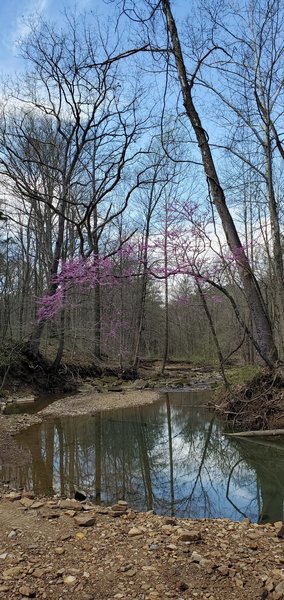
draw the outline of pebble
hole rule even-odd
[[[36,592],[29,587],[25,585],[24,585],[19,588],[19,593],[23,596],[27,597],[28,598],[35,598],[36,596]]]
[[[64,584],[69,585],[73,585],[75,583],[76,579],[76,577],[72,575],[68,575],[68,576],[63,577],[63,580]]]
[[[14,530],[12,530],[8,535],[7,537],[10,539],[11,539],[17,536],[17,532]]]
[[[201,559],[202,561],[202,556],[195,551],[193,551],[191,557],[191,559],[193,562],[200,563]]]

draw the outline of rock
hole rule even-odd
[[[112,511],[115,512],[125,513],[127,509],[127,503],[122,505],[118,503],[114,505],[111,508]]]
[[[74,584],[76,580],[76,576],[69,575],[64,577],[63,576],[63,580],[64,584],[68,585],[72,585]]]
[[[193,551],[191,557],[191,559],[193,562],[200,563],[201,559],[202,561],[202,556],[195,551]]]
[[[283,525],[283,521],[277,521],[275,522],[274,523],[274,527],[277,529],[282,527]]]
[[[123,565],[123,566],[119,568],[119,572],[126,572],[132,568],[133,566],[133,564],[131,563],[127,563],[129,564]]]
[[[176,550],[177,548],[178,547],[174,544],[167,544],[166,548],[167,546],[167,550],[168,549],[172,551]]]
[[[55,554],[59,555],[63,555],[65,553],[65,549],[62,547],[56,547],[54,551],[55,553]]]
[[[110,512],[108,508],[102,507],[97,507],[96,511],[98,514],[105,515],[109,514],[109,512]],[[84,504],[83,507],[84,509]]]
[[[44,568],[37,568],[33,571],[32,575],[34,578],[41,579],[44,575],[46,571]]]
[[[185,542],[192,542],[196,541],[201,540],[201,532],[199,531],[193,531],[185,530],[180,533],[180,529],[179,531],[179,540]]]
[[[165,525],[170,525],[175,526],[176,524],[177,523],[175,518],[173,517],[167,517],[163,520],[165,521]]]
[[[47,519],[50,520],[56,519],[60,518],[60,514],[61,513],[48,510],[41,510],[40,513],[42,517]]]
[[[275,591],[278,595],[279,593],[284,594],[284,581],[282,581],[276,585],[275,590]]]
[[[2,553],[4,554],[0,554],[0,560],[5,560],[8,555],[8,553]]]
[[[265,587],[268,592],[272,592],[274,589],[274,581],[273,583],[272,579],[268,579],[266,582]]]
[[[27,597],[28,598],[35,598],[36,596],[36,592],[29,587],[25,585],[24,585],[19,588],[19,593],[23,596]]]
[[[27,490],[24,490],[22,493],[22,498],[25,497],[25,498],[34,499],[35,497],[35,493],[31,491]]]
[[[64,514],[71,517],[72,518],[76,515],[78,511],[70,510],[66,510],[65,509]]]
[[[258,545],[257,541],[251,541],[249,544],[249,548],[252,550],[256,550],[258,549]]]
[[[171,525],[162,525],[161,530],[162,528],[162,531],[166,533],[167,535],[171,535],[169,534],[173,533],[173,526]]]
[[[152,550],[157,550],[159,546],[157,545],[159,544],[150,544],[149,546],[149,550],[154,551]]]
[[[10,539],[11,539],[17,536],[17,532],[14,530],[12,530],[8,535],[7,537]]]
[[[276,534],[278,538],[283,539],[284,537],[284,526],[282,522],[280,525],[281,526],[276,527]]]
[[[146,382],[142,379],[136,379],[132,385],[133,389],[140,390],[138,389],[143,389],[147,388],[147,382]]]
[[[34,503],[33,499],[31,499],[27,497],[22,497],[20,500],[20,504],[26,508],[30,508],[33,504]]]
[[[81,502],[86,500],[87,496],[87,495],[84,491],[80,490],[76,490],[74,496],[75,500]]]
[[[218,572],[223,576],[224,576],[224,577],[229,575],[229,570],[227,566],[221,566],[218,568]]]
[[[125,514],[125,511],[120,511],[122,510],[116,511],[112,510],[111,512],[111,516],[115,518],[118,517],[120,517]]]
[[[35,501],[37,502],[33,502],[33,505],[32,503],[31,508],[36,510],[37,509],[42,508],[44,506],[44,502],[40,501]]]
[[[59,505],[60,509],[69,510],[81,511],[82,509],[82,505],[79,501],[75,500],[68,499],[64,500],[60,500]]]
[[[139,536],[143,534],[143,531],[138,527],[132,527],[128,532],[129,537],[134,537]]]
[[[16,579],[17,578],[23,573],[24,569],[24,567],[22,566],[14,566],[4,570],[2,575],[4,580]]]
[[[177,582],[176,589],[183,592],[184,591],[188,590],[189,589],[189,585],[184,581],[179,581],[181,582]]]
[[[4,498],[12,502],[16,501],[21,499],[21,493],[15,492],[16,491],[11,491],[11,492],[5,495]]]
[[[30,396],[18,397],[14,399],[13,398],[13,402],[17,404],[24,404],[31,403],[35,402],[35,397],[32,395],[28,395]]]
[[[235,578],[235,580],[234,578],[235,584],[238,588],[243,589],[244,585],[244,581],[243,580],[239,578]]]
[[[96,522],[96,520],[94,516],[86,515],[77,515],[79,516],[75,516],[74,520],[77,525],[81,527],[89,527],[93,526]]]

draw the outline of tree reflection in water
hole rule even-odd
[[[92,417],[62,418],[35,426],[17,436],[19,446],[30,451],[31,463],[14,467],[2,465],[1,472],[3,480],[9,480],[16,486],[34,490],[40,494],[73,495],[75,488],[84,489],[95,502],[111,503],[120,498],[126,499],[132,507],[142,510],[153,509],[160,513],[196,517],[225,517],[237,519],[247,516],[260,522],[281,520],[283,515],[284,477],[284,444],[235,439],[225,436],[222,424],[204,406],[210,394],[205,391],[170,393],[161,402],[147,407],[110,411]]]

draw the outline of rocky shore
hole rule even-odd
[[[284,529],[281,523],[259,526],[246,519],[241,523],[224,520],[194,520],[157,516],[150,511],[146,513],[136,513],[122,501],[111,507],[96,506],[70,499],[46,498],[35,498],[32,492],[3,492],[0,501],[0,599],[23,599],[30,598],[62,600],[68,596],[75,600],[164,600],[170,598],[177,600],[235,600],[260,599],[279,600],[284,597]]]

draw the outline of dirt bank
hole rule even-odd
[[[221,415],[223,419],[228,421],[231,426],[237,429],[250,430],[263,430],[284,429],[284,373],[283,368],[273,371],[261,372],[244,384],[231,387],[228,391],[221,390],[216,393],[215,400],[215,408]]]

